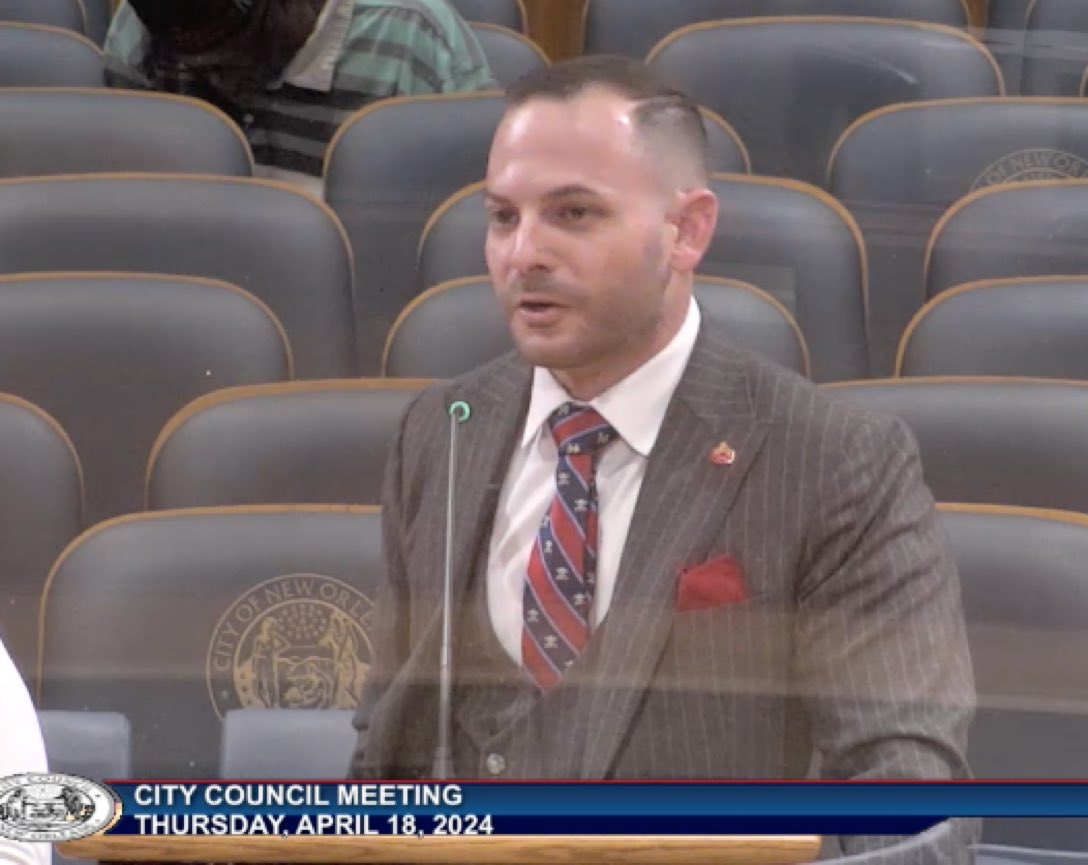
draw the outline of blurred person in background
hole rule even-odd
[[[35,710],[26,687],[4,646],[0,642],[0,778],[32,772],[47,772],[46,754]],[[16,865],[48,865],[51,861],[51,846],[46,843],[14,841],[0,836],[0,863]]]
[[[361,106],[385,97],[484,90],[496,86],[482,51],[470,28],[445,0],[123,0],[113,20],[104,48],[109,85],[129,89],[151,89],[197,97],[218,106],[243,128],[265,175],[290,180],[318,190],[326,146],[342,122]]]

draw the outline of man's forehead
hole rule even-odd
[[[638,103],[617,93],[601,88],[591,88],[569,99],[545,97],[533,98],[507,112],[496,135],[496,146],[524,146],[540,140],[540,135],[556,135],[570,138],[590,139],[622,149],[630,148],[634,141],[635,131],[634,111]]]

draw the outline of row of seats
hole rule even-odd
[[[374,595],[381,581],[380,514],[375,510],[297,506],[174,511],[125,517],[93,529],[69,548],[52,573],[44,595],[41,707],[121,713],[111,723],[122,734],[131,725],[131,772],[137,777],[341,777],[354,739],[348,720],[370,662]],[[939,512],[959,569],[980,705],[970,739],[969,761],[979,777],[1066,778],[1088,776],[1082,743],[1088,735],[1083,654],[1088,636],[1088,589],[1082,575],[1088,551],[1088,516],[996,506],[942,505]],[[991,841],[1088,850],[1084,821],[1022,821],[988,820],[984,837]]]
[[[803,185],[757,178],[716,178],[725,212],[704,272],[749,281],[777,296],[795,313],[813,348],[813,376],[821,381],[890,373],[900,334],[926,298],[960,282],[997,276],[1085,272],[1077,226],[1088,175],[1088,101],[983,98],[906,103],[873,111],[851,125],[831,148],[823,182],[836,202]],[[377,372],[388,327],[422,287],[484,271],[480,187],[457,191],[480,178],[504,101],[496,94],[388,99],[358,113],[335,139],[327,162],[325,195],[345,227],[355,258],[354,288],[333,287],[331,305],[288,310],[299,284],[342,278],[347,264],[317,264],[317,248],[291,256],[300,267],[283,269],[274,241],[263,248],[272,272],[288,277],[270,294],[255,287],[255,273],[240,284],[268,300],[293,336],[302,377]],[[217,112],[177,97],[63,90],[0,92],[0,175],[122,170],[178,171],[246,175],[253,169],[242,135]],[[79,209],[114,207],[114,198],[128,202],[114,220],[130,218],[145,226],[166,186],[146,180],[4,186],[5,200],[36,199],[27,231],[53,233],[55,224],[84,237]],[[297,232],[300,210],[314,223],[330,223],[325,214],[267,186],[259,206],[255,190],[200,182],[186,186],[170,216],[176,227],[188,219],[224,226],[256,204],[263,212],[243,246],[259,244],[259,230]],[[823,314],[830,282],[847,296],[868,285],[869,337],[838,331],[821,340],[808,321]],[[707,110],[714,170],[746,173],[754,159],[730,126]],[[336,317],[353,306],[356,326],[346,345],[298,319]],[[190,272],[179,264],[125,262],[127,244],[109,243],[110,255],[120,269]],[[83,252],[87,244],[73,236],[71,248],[60,238],[66,261],[49,269],[100,267]],[[345,263],[336,225],[314,226],[304,233],[330,235],[321,246]],[[988,237],[1003,253],[1000,266],[972,251]],[[1049,226],[1059,219],[1071,243],[1057,243]],[[1027,180],[1034,193],[993,188]],[[111,220],[94,228],[102,239],[120,224]],[[203,261],[221,244],[200,242]],[[40,269],[33,256],[22,256],[25,271]],[[212,269],[206,273],[236,281],[238,277]],[[944,267],[951,260],[969,264],[965,269]]]
[[[385,458],[403,412],[426,382],[387,379],[276,383],[216,390],[191,402],[169,420],[164,400],[133,391],[131,401],[107,406],[97,393],[88,393],[79,451],[53,418],[28,402],[9,397],[0,402],[0,563],[8,604],[0,613],[7,645],[21,670],[29,674],[36,644],[35,607],[45,573],[67,543],[85,527],[120,512],[266,504],[363,505],[379,503]],[[1088,512],[1088,383],[1051,380],[945,377],[828,384],[836,396],[904,419],[919,440],[926,479],[938,500],[1008,504]]]

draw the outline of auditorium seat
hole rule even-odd
[[[583,10],[583,53],[617,53],[639,58],[645,57],[655,44],[672,32],[687,25],[714,20],[779,16],[815,15],[826,16],[866,16],[883,19],[910,19],[965,28],[969,19],[966,4],[960,0],[667,0],[586,0]]]
[[[351,257],[341,225],[324,203],[285,185],[257,179],[156,174],[93,175],[0,181],[0,274],[66,270],[181,274],[219,279],[238,285],[268,305],[286,328],[299,378],[320,378],[355,374],[351,295]]]
[[[37,625],[39,599],[50,566],[63,549],[83,528],[83,500],[81,467],[71,440],[54,419],[38,407],[10,394],[0,394],[0,600],[0,628],[5,646],[24,679],[33,687],[38,642]]]
[[[0,177],[10,177],[116,171],[175,172],[251,176],[254,162],[242,131],[224,114],[204,101],[172,95],[101,88],[0,88]]]
[[[157,432],[173,413],[200,394],[229,385],[280,380],[291,377],[290,351],[282,327],[264,304],[239,288],[216,280],[123,274],[45,274],[0,277],[0,389],[32,401],[56,419],[71,437],[84,469],[87,524],[121,513],[142,509],[144,468]]]
[[[512,29],[524,34],[528,33],[527,18],[524,0],[450,0],[451,4],[465,21],[472,22],[481,22],[495,24]]]
[[[1088,8],[1079,0],[1032,0],[1026,18],[1025,48],[1022,75],[1022,89],[1025,94],[1039,95],[1077,96],[1081,94],[1085,70],[1088,65]]]
[[[490,23],[474,22],[470,26],[481,47],[496,81],[500,87],[506,88],[525,75],[532,71],[548,66],[550,61],[544,52],[531,40],[517,31],[505,26]]]
[[[1088,103],[1081,99],[984,98],[945,100],[888,106],[860,117],[842,134],[831,154],[828,172],[828,190],[848,207],[858,221],[867,245],[873,291],[870,326],[874,374],[889,374],[902,329],[924,301],[923,269],[924,251],[931,232],[945,210],[972,191],[1024,180],[1044,178],[1062,179],[1088,177]]]
[[[855,118],[883,105],[939,98],[1002,95],[1002,81],[994,59],[978,41],[962,30],[934,24],[866,18],[782,17],[709,22],[691,25],[671,33],[651,50],[647,64],[676,83],[700,103],[720,113],[738,132],[751,152],[754,172],[823,184],[828,156],[837,137]]]
[[[1088,709],[1083,702],[1088,689],[1088,673],[1082,661],[1088,646],[1088,586],[1083,565],[1088,558],[1088,516],[1069,512],[990,505],[941,504],[940,514],[959,573],[979,703],[970,733],[968,761],[978,779],[1082,779],[1088,776]],[[1078,852],[1080,861],[1088,860],[1088,819],[1053,819],[1009,817],[984,820],[982,840],[991,844],[1013,845],[1013,849],[988,848],[979,864],[1049,862],[1044,854],[1029,855],[1017,847],[1044,848]]]
[[[1088,381],[1088,277],[1037,277],[989,280],[958,286],[935,297],[914,317],[905,333],[897,355],[896,374],[906,376],[970,375],[977,376],[1027,376]]]
[[[219,777],[230,779],[303,780],[343,778],[347,770],[359,736],[352,723],[353,712],[348,709],[232,709],[224,716]]]
[[[377,371],[385,335],[396,314],[417,292],[413,262],[420,233],[430,212],[453,191],[484,177],[491,139],[504,110],[506,101],[496,92],[389,98],[360,109],[342,126],[330,144],[325,165],[325,196],[347,229],[355,259],[355,308],[360,372],[367,375]]]
[[[161,432],[150,457],[147,474],[147,504],[149,509],[268,503],[330,503],[379,504],[387,452],[394,442],[402,415],[426,382],[406,380],[359,379],[284,383],[224,389],[195,400],[176,414]]]
[[[926,297],[931,298],[957,285],[981,280],[1011,277],[1058,275],[1075,276],[1088,275],[1088,179],[1037,180],[977,190],[956,202],[942,217],[935,228],[928,244],[925,263]]]
[[[269,506],[171,511],[124,516],[86,531],[56,564],[43,597],[42,707],[122,712],[132,724],[134,777],[184,780],[214,777],[218,772],[222,715],[234,708],[353,709],[370,666],[375,598],[384,578],[378,509],[343,506]]]
[[[47,26],[0,23],[0,87],[105,87],[103,60],[100,50],[88,39],[71,31]]]
[[[0,0],[0,22],[13,22],[38,25],[45,25],[59,28],[82,34],[86,33],[86,23],[84,9],[81,0]]]
[[[866,326],[867,287],[864,246],[853,218],[837,201],[815,187],[789,180],[716,174],[710,183],[719,200],[720,214],[716,233],[700,268],[701,274],[742,280],[767,292],[784,305],[799,325],[809,349],[812,375],[817,381],[862,378],[869,374]],[[481,183],[459,191],[438,209],[426,226],[420,245],[419,273],[426,288],[453,279],[486,272],[483,250],[486,222]]]
[[[896,415],[908,425],[918,440],[925,478],[937,501],[1004,504],[1088,512],[1088,383],[1035,379],[1013,379],[974,377],[941,377],[874,380],[827,385],[827,394],[882,413]]]
[[[92,780],[123,779],[131,777],[131,726],[125,715],[115,712],[101,712],[73,710],[41,710],[37,714],[45,746],[50,771],[75,775]]]
[[[394,323],[388,339],[383,360],[383,374],[396,377],[445,378],[458,376],[514,348],[506,319],[488,276],[459,278],[431,288],[411,302]],[[797,373],[809,374],[807,349],[800,329],[787,310],[771,296],[748,283],[716,277],[696,277],[695,294],[706,319],[718,322],[737,345],[755,351]]]

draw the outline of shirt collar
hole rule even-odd
[[[698,334],[701,317],[697,303],[692,299],[682,326],[666,346],[657,354],[625,378],[589,402],[635,452],[645,458],[649,456],[661,427],[669,403],[691,355]],[[541,367],[535,367],[530,401],[521,446],[528,447],[543,432],[548,416],[571,397],[550,371]]]
[[[327,0],[309,37],[283,73],[281,83],[319,92],[329,92],[332,88],[337,65],[351,24],[354,5],[354,0]]]

